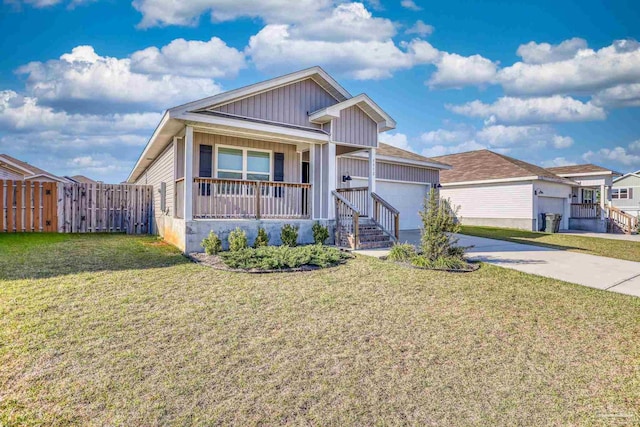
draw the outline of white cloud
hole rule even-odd
[[[617,146],[611,149],[607,148],[603,148],[596,151],[589,151],[584,153],[582,157],[584,161],[597,163],[600,162],[611,162],[626,166],[640,165],[640,155],[631,153],[625,147]]]
[[[418,11],[422,10],[422,8],[416,4],[414,0],[401,0],[401,6],[407,9],[414,11]]]
[[[29,92],[40,100],[59,106],[74,107],[84,109],[107,109],[111,105],[129,105],[162,109],[220,92],[220,87],[213,80],[206,78],[187,77],[175,74],[152,75],[135,72],[131,69],[131,62],[129,58],[120,59],[98,55],[91,46],[78,46],[70,53],[62,55],[60,59],[43,62],[32,62],[17,69],[18,74],[27,75],[26,87]]]
[[[201,15],[210,14],[212,22],[229,21],[242,17],[259,18],[268,23],[289,23],[312,19],[332,4],[331,0],[298,0],[294,1],[286,0],[192,0],[186,1],[164,0],[133,0],[133,6],[143,15],[139,26],[144,28],[156,26],[166,26],[170,25],[191,26],[196,25]]]
[[[477,100],[461,105],[447,105],[447,108],[456,113],[471,117],[478,117],[487,119],[489,123],[522,124],[586,121],[591,120],[603,120],[607,117],[605,111],[600,107],[594,105],[589,102],[585,103],[572,98],[557,95],[549,97],[531,98],[502,97],[492,104],[487,104]]]
[[[357,79],[376,79],[390,77],[395,70],[409,68],[414,64],[414,57],[411,53],[402,50],[391,40],[374,40],[366,41],[358,40],[338,41],[308,40],[294,37],[290,25],[267,25],[257,34],[251,37],[246,51],[258,69],[280,71],[296,69],[319,64],[324,65],[334,72],[342,73]]]
[[[6,4],[14,5],[19,7],[22,4],[31,6],[35,8],[43,8],[57,5],[66,2],[64,0],[5,0]],[[69,8],[72,8],[76,6],[91,2],[96,0],[72,0],[67,2]]]
[[[184,39],[176,39],[161,48],[151,47],[135,52],[131,56],[131,71],[136,73],[153,74],[178,74],[182,76],[211,78],[232,77],[236,76],[240,69],[246,66],[244,54],[236,49],[228,46],[220,38],[213,37],[208,41],[188,41]]]
[[[596,51],[586,48],[576,50],[574,46],[560,54],[557,47],[553,54],[540,56],[539,47],[530,48],[524,55],[529,60],[545,61],[551,57],[558,57],[567,56],[573,51],[574,55],[569,58],[552,62],[538,63],[518,62],[509,67],[503,68],[498,74],[497,80],[508,94],[527,95],[574,94],[586,94],[623,84],[640,83],[640,43],[633,40],[616,40],[609,46]]]
[[[594,96],[592,101],[595,105],[607,107],[621,108],[628,107],[640,107],[640,83],[636,83],[634,84],[625,84],[616,86],[597,92]]]
[[[425,23],[421,20],[417,20],[416,23],[405,31],[406,34],[416,34],[420,36],[427,36],[433,33],[434,27],[431,25]]]
[[[535,64],[540,64],[565,60],[573,58],[580,50],[587,49],[587,41],[578,37],[566,40],[556,45],[552,45],[548,43],[537,43],[532,41],[526,44],[520,45],[517,51],[517,55],[522,57],[524,63]]]
[[[559,149],[568,148],[573,145],[574,141],[572,137],[566,136],[555,135],[553,138],[552,143],[554,147]]]
[[[575,165],[576,163],[568,160],[564,157],[555,157],[553,159],[541,162],[541,165],[546,168],[552,167],[556,167],[565,166]]]
[[[409,151],[414,151],[409,144],[408,139],[406,134],[400,133],[390,133],[381,133],[379,136],[379,141]]]
[[[497,64],[479,55],[463,56],[453,53],[442,52],[440,58],[435,64],[437,68],[436,72],[431,75],[428,85],[433,88],[459,88],[470,85],[479,85],[479,86],[493,82],[496,75]]]

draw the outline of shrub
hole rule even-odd
[[[438,258],[434,260],[431,260],[423,256],[417,256],[412,260],[412,264],[418,267],[441,270],[465,270],[469,268],[467,262],[463,259],[459,257],[443,256]]]
[[[208,236],[201,241],[201,245],[205,250],[206,255],[215,255],[222,251],[222,243],[221,239],[217,236],[218,235],[211,230]]]
[[[247,248],[234,252],[227,252],[220,255],[226,265],[231,268],[244,269],[278,270],[278,269],[295,268],[307,265],[322,267],[326,267],[335,265],[351,256],[335,248],[317,245],[309,245],[297,247],[281,246],[277,247],[273,246],[266,246],[255,248]]]
[[[231,231],[228,237],[229,246],[229,250],[233,252],[239,251],[248,247],[246,232],[238,227]]]
[[[285,224],[281,230],[281,238],[282,244],[286,246],[293,247],[297,246],[298,234],[298,227],[290,224]]]
[[[260,227],[259,229],[258,227],[258,232],[256,238],[254,242],[253,248],[263,247],[268,246],[269,242],[269,236],[264,228]]]
[[[324,243],[329,237],[329,232],[327,227],[323,226],[318,222],[317,222],[313,224],[312,229],[314,241],[315,244],[324,244]]]
[[[431,189],[430,194],[425,198],[423,209],[420,213],[422,221],[421,240],[421,246],[423,257],[430,261],[434,262],[439,259],[453,256],[454,255],[460,258],[464,255],[465,248],[461,248],[456,245],[458,240],[454,235],[460,231],[460,225],[456,218],[459,208],[453,208],[448,200],[440,199],[435,190]]]
[[[406,243],[402,244],[395,244],[391,249],[387,258],[388,260],[400,262],[407,262],[413,259],[416,255],[416,251],[413,245]]]

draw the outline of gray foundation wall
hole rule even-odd
[[[462,217],[461,221],[463,225],[478,226],[484,226],[508,228],[523,229],[521,230],[535,231],[536,224],[534,219],[520,218],[466,218]]]
[[[590,231],[591,232],[606,233],[607,229],[606,220],[598,219],[591,219],[569,218],[569,229],[572,230]]]
[[[280,235],[281,229],[284,224],[290,224],[299,226],[298,235],[298,244],[310,244],[314,242],[313,239],[312,227],[316,220],[195,220],[186,223],[185,236],[185,247],[181,248],[187,253],[192,252],[204,252],[200,242],[208,235],[210,231],[214,231],[222,239],[223,249],[228,249],[228,234],[238,226],[246,232],[249,245],[252,245],[257,235],[258,229],[260,227],[264,228],[270,236],[269,245],[281,245]],[[329,239],[324,243],[329,244],[333,244],[334,237],[335,221],[331,220],[318,220],[321,224],[329,228]]]

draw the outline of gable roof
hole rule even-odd
[[[560,177],[541,167],[507,156],[487,150],[477,150],[456,154],[436,157],[433,159],[452,165],[453,169],[441,172],[440,178],[441,184],[468,183],[496,181],[544,180],[576,185],[573,181]]]
[[[293,140],[306,140],[318,142],[327,142],[329,138],[325,132],[318,132],[309,128],[301,129],[276,123],[261,123],[257,121],[244,118],[226,116],[207,111],[219,105],[235,101],[299,81],[311,78],[340,103],[352,97],[341,85],[319,66],[316,66],[299,71],[229,91],[177,106],[166,110],[162,118],[142,152],[128,177],[126,182],[134,182],[165,148],[174,136],[183,129],[185,121],[197,122],[222,127],[240,127],[239,122],[243,123],[241,128],[256,132],[260,131],[273,138],[285,135]]]
[[[640,171],[635,171],[637,172],[633,172],[627,173],[623,175],[613,179],[613,183],[616,183],[627,178],[632,176],[638,178],[640,178]]]
[[[91,184],[99,182],[97,181],[96,181],[83,175],[76,175],[72,176],[66,176],[64,177],[73,182],[85,184]]]
[[[392,162],[409,165],[443,170],[452,168],[449,164],[443,163],[407,150],[401,149],[391,145],[380,142],[376,152],[376,160],[383,162]],[[368,158],[366,153],[367,149],[364,148],[355,152],[344,154],[343,157]]]
[[[0,154],[0,165],[6,165],[10,168],[15,170],[23,174],[25,179],[32,178],[40,176],[44,176],[55,180],[64,182],[66,179],[58,176],[28,163],[20,160],[11,156],[7,154]]]
[[[571,176],[590,175],[595,175],[599,174],[602,175],[606,174],[619,175],[623,175],[618,172],[597,165],[591,164],[581,164],[579,165],[574,165],[554,167],[545,168],[549,171],[557,175],[567,177]]]
[[[309,115],[309,120],[314,123],[326,123],[334,118],[339,118],[342,110],[349,108],[353,106],[357,106],[363,110],[368,116],[378,124],[378,131],[383,132],[396,128],[396,122],[369,97],[365,94],[360,94],[349,99],[311,113]]]

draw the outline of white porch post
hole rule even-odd
[[[368,211],[370,216],[374,217],[373,209],[374,205],[371,193],[376,192],[376,149],[372,147],[369,151],[369,163],[368,186]]]
[[[600,189],[600,202],[601,210],[600,214],[602,219],[606,218],[605,217],[605,200],[607,197],[606,187],[605,184],[601,184]]]
[[[184,221],[190,221],[193,219],[193,163],[194,143],[193,126],[186,126],[185,143],[184,188]]]
[[[336,144],[332,142],[328,142],[328,172],[327,193],[326,191],[327,199],[327,207],[328,219],[335,219],[335,209],[330,208],[332,207],[333,196],[332,192],[336,190],[336,161],[337,163],[336,154]]]

